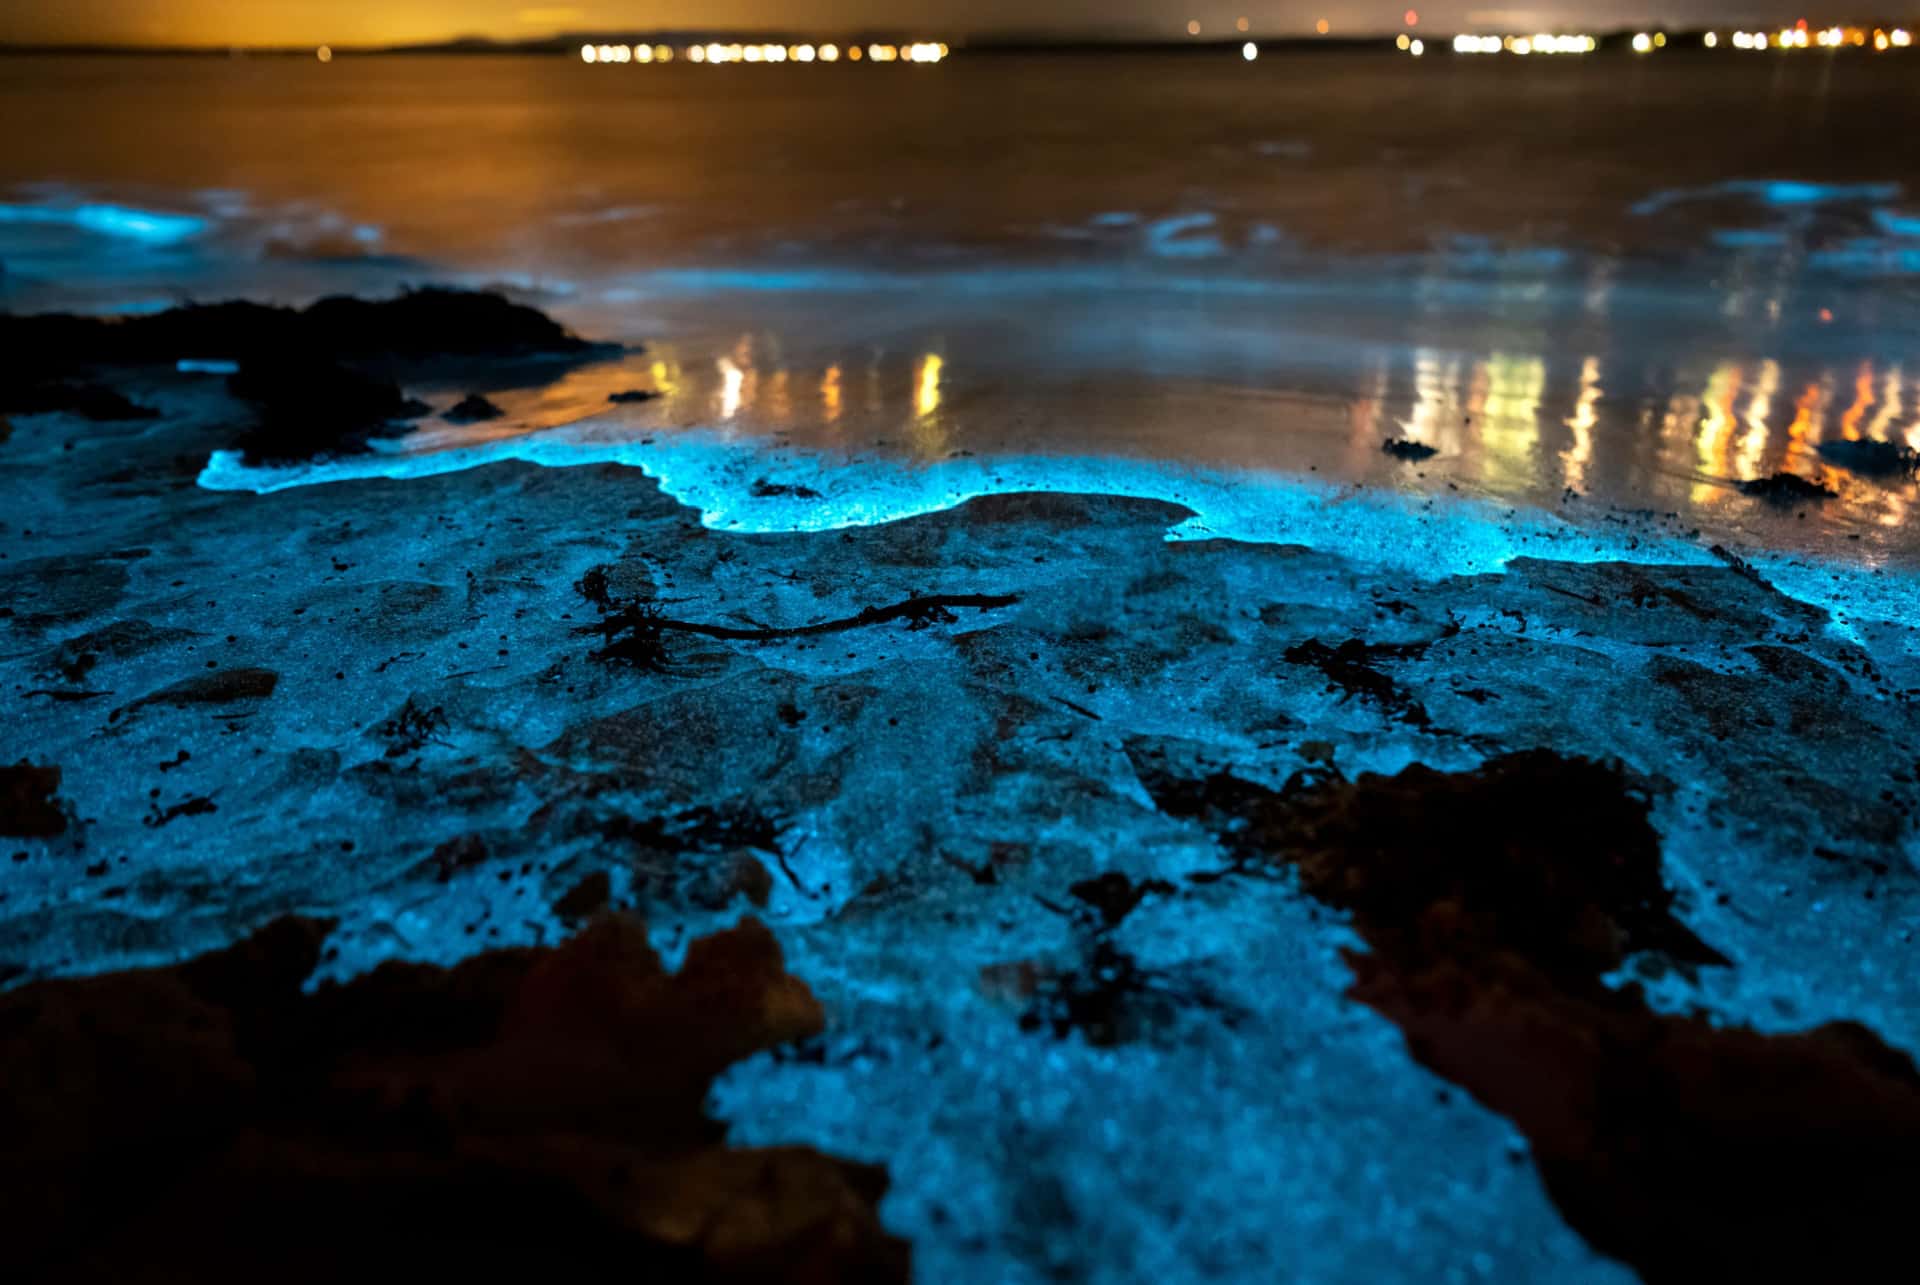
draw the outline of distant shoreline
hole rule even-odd
[[[1359,35],[1264,35],[1236,32],[1214,39],[1108,39],[1012,37],[949,38],[956,51],[972,56],[1045,55],[1155,55],[1236,54],[1249,41],[1267,53],[1334,53],[1390,51],[1395,30]],[[896,33],[680,32],[579,33],[528,42],[457,41],[428,44],[369,47],[329,45],[334,57],[577,57],[582,45],[629,44],[703,45],[710,43],[805,43],[834,38],[845,44],[898,43],[915,37]],[[0,44],[0,57],[83,57],[282,58],[313,59],[317,45],[258,47],[150,46],[103,44]],[[1630,51],[1635,28],[1595,33],[1599,52]],[[1702,40],[1709,29],[1666,30],[1669,51],[1704,48]],[[1408,31],[1424,39],[1435,53],[1448,52],[1453,31]]]

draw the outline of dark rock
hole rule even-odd
[[[654,390],[636,389],[630,389],[609,394],[608,401],[614,404],[634,404],[646,402],[657,398],[660,394]]]
[[[1308,894],[1347,913],[1367,948],[1348,955],[1356,979],[1349,993],[1401,1026],[1412,1056],[1517,1124],[1560,1211],[1594,1245],[1656,1282],[1727,1276],[1754,1279],[1880,1280],[1905,1251],[1904,1194],[1920,1186],[1920,1075],[1907,1057],[1851,1023],[1777,1037],[1651,1009],[1637,985],[1610,988],[1606,979],[1634,954],[1651,952],[1684,969],[1727,962],[1675,918],[1647,808],[1617,769],[1541,751],[1497,757],[1471,773],[1444,774],[1416,765],[1393,777],[1308,781],[1278,792],[1225,775],[1184,779],[1139,759],[1141,779],[1166,813],[1202,821],[1242,861],[1289,865]]]
[[[181,359],[215,357],[247,363],[296,355],[319,363],[376,359],[423,360],[447,356],[492,357],[578,355],[599,350],[537,311],[494,293],[428,288],[380,301],[331,296],[301,310],[244,302],[188,305],[147,316],[104,318],[66,314],[0,315],[0,351],[21,370],[59,371],[80,366],[172,364]]]
[[[333,362],[299,357],[282,356],[245,363],[227,383],[231,393],[256,407],[259,422],[240,437],[238,446],[250,461],[284,461],[364,452],[372,438],[397,431],[396,426],[419,413],[419,405],[406,398],[393,382],[359,372]]]
[[[1920,469],[1920,454],[1901,443],[1870,439],[1847,440],[1841,439],[1821,443],[1817,450],[1821,458],[1861,476],[1880,478],[1910,476]]]
[[[1742,494],[1771,503],[1785,506],[1805,501],[1821,501],[1838,497],[1836,492],[1820,484],[1790,473],[1778,472],[1768,477],[1737,482],[1736,487]]]
[[[53,838],[65,832],[68,825],[67,810],[56,797],[62,777],[61,768],[51,765],[37,766],[23,759],[17,765],[0,767],[0,834],[8,837]]]
[[[1382,443],[1382,452],[1390,457],[1407,462],[1417,462],[1429,459],[1438,453],[1436,448],[1425,444],[1407,439],[1389,439]]]
[[[468,396],[452,408],[445,412],[442,418],[453,424],[470,424],[490,421],[503,417],[505,412],[491,401],[482,395],[475,393]]]
[[[450,969],[393,962],[351,982],[304,991],[329,925],[285,919],[231,949],[172,968],[31,984],[0,996],[0,1134],[9,1141],[0,1194],[10,1218],[9,1262],[22,1279],[331,1281],[378,1263],[381,1277],[445,1273],[472,1280],[538,1276],[562,1246],[572,1275],[595,1279],[851,1282],[905,1281],[908,1251],[878,1223],[884,1173],[802,1148],[730,1149],[703,1104],[713,1079],[736,1060],[822,1031],[822,1010],[804,985],[785,972],[774,938],[756,922],[693,943],[678,975],[667,974],[637,920],[605,917],[559,948],[491,951]]]
[[[69,413],[97,422],[143,420],[157,418],[158,411],[135,403],[112,389],[90,382],[66,380],[26,380],[17,376],[11,379],[0,377],[0,409],[13,414]]]

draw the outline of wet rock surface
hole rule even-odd
[[[822,1010],[803,984],[785,973],[774,938],[755,922],[694,942],[677,974],[665,971],[638,921],[608,916],[557,947],[484,952],[451,969],[390,963],[350,982],[301,991],[321,957],[328,923],[284,918],[228,949],[168,968],[30,985],[0,996],[0,1129],[10,1141],[0,1189],[11,1219],[9,1259],[26,1279],[334,1280],[378,1262],[381,1273],[539,1271],[563,1245],[572,1272],[592,1279],[905,1281],[906,1247],[881,1230],[875,1211],[885,1176],[802,1148],[729,1149],[702,1102],[714,1076],[745,1055],[819,1032]]]
[[[1318,547],[1166,538],[1188,512],[1164,501],[1052,494],[989,497],[889,525],[794,535],[713,531],[636,469],[506,464],[403,481],[349,481],[254,496],[193,485],[245,409],[223,383],[132,375],[121,391],[167,409],[165,419],[113,425],[41,415],[0,446],[14,504],[0,527],[0,677],[12,696],[9,761],[58,766],[54,834],[9,839],[0,868],[0,975],[20,994],[102,973],[157,979],[290,913],[336,920],[311,978],[321,996],[395,960],[451,968],[566,941],[600,908],[643,913],[663,957],[753,911],[828,1015],[818,1035],[713,1067],[712,1107],[740,1146],[803,1145],[887,1169],[884,1227],[910,1241],[923,1280],[1607,1280],[1684,1270],[1675,1214],[1624,1202],[1596,1161],[1594,1122],[1647,1144],[1618,1173],[1678,1146],[1694,1160],[1645,1180],[1710,1227],[1750,1204],[1783,1262],[1819,1239],[1811,1223],[1747,1181],[1734,1160],[1762,1144],[1831,1172],[1862,1210],[1882,1210],[1869,1119],[1906,1138],[1908,1057],[1920,1048],[1914,810],[1920,803],[1920,649],[1895,589],[1836,602],[1825,569],[1703,548],[1685,566],[1623,559],[1619,540],[1471,574],[1419,573]],[[1402,864],[1447,847],[1446,825],[1502,839],[1478,883],[1422,882]],[[1181,814],[1166,782],[1242,784]],[[1564,1092],[1517,1098],[1515,1068],[1547,1064]],[[1764,1154],[1745,1167],[1804,1192]],[[1602,842],[1627,863],[1588,869]]]

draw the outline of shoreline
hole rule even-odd
[[[1,533],[7,611],[0,671],[16,699],[16,745],[59,778],[35,798],[64,819],[57,837],[9,840],[0,939],[9,996],[230,947],[284,913],[334,919],[312,977],[343,986],[395,958],[451,966],[485,951],[555,946],[601,909],[638,913],[670,972],[697,939],[758,918],[825,1013],[822,1033],[746,1057],[714,1086],[736,1143],[795,1143],[887,1168],[893,1186],[879,1216],[930,1280],[1179,1269],[1195,1279],[1242,1279],[1260,1263],[1422,1281],[1491,1253],[1508,1275],[1618,1281],[1623,1269],[1591,1245],[1651,1270],[1706,1232],[1665,1226],[1652,1248],[1593,1231],[1593,1198],[1565,1208],[1557,1163],[1601,1154],[1518,1137],[1497,1085],[1419,1055],[1421,1026],[1449,1013],[1352,999],[1358,940],[1407,977],[1455,966],[1487,1012],[1525,1014],[1481,979],[1478,946],[1442,963],[1405,954],[1392,914],[1316,884],[1286,843],[1251,839],[1312,828],[1353,869],[1383,842],[1290,809],[1428,817],[1387,850],[1523,851],[1580,863],[1588,817],[1610,817],[1648,886],[1588,890],[1573,919],[1619,926],[1574,972],[1548,959],[1553,1013],[1574,998],[1620,1022],[1698,1033],[1714,1066],[1811,1052],[1828,1074],[1874,1079],[1888,1136],[1905,1137],[1920,1098],[1917,837],[1920,666],[1907,571],[1854,577],[1742,549],[1722,558],[1652,524],[1559,535],[1496,504],[1213,481],[1170,503],[1163,475],[1045,460],[1016,492],[882,495],[885,520],[801,530],[818,505],[874,504],[878,473],[853,474],[839,493],[824,466],[663,434],[644,457],[543,468],[519,438],[462,467],[393,478],[393,454],[352,453],[275,492],[208,489],[206,461],[232,446],[243,404],[184,376],[159,418],[91,423],[65,415],[16,415],[0,463],[16,481],[31,460],[35,494]],[[1521,810],[1480,797],[1515,754],[1608,766],[1527,780]],[[1766,1126],[1822,1157],[1796,1181],[1869,1180],[1781,1117]],[[1495,917],[1561,913],[1523,881]],[[613,621],[640,660],[600,660]],[[1706,1033],[1749,1030],[1736,1060]],[[1702,1149],[1736,1167],[1744,1135]],[[707,629],[662,634],[650,612]],[[1461,791],[1465,819],[1428,815]]]

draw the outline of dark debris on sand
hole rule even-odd
[[[609,394],[608,401],[613,404],[638,404],[653,400],[660,394],[652,390],[638,389],[623,390]]]
[[[0,1136],[8,1140],[0,1197],[9,1218],[8,1263],[19,1279],[335,1281],[370,1271],[381,1279],[542,1279],[562,1260],[569,1278],[598,1280],[884,1282],[907,1279],[907,1248],[879,1226],[884,1172],[801,1148],[730,1149],[703,1104],[715,1076],[745,1056],[822,1031],[822,1009],[804,984],[786,972],[774,937],[755,921],[693,943],[678,974],[667,974],[638,920],[607,915],[558,948],[495,950],[448,969],[392,962],[350,982],[302,989],[319,960],[328,924],[284,918],[235,947],[169,968],[42,982],[0,996]]]
[[[1382,452],[1390,457],[1407,462],[1419,462],[1432,458],[1438,453],[1436,448],[1426,444],[1407,439],[1389,439],[1382,443]]]
[[[1308,895],[1349,914],[1367,949],[1348,953],[1355,980],[1350,994],[1400,1025],[1412,1056],[1517,1124],[1560,1211],[1597,1249],[1628,1262],[1649,1282],[1713,1279],[1877,1280],[1908,1253],[1907,1203],[1920,1184],[1920,1076],[1909,1059],[1857,1024],[1837,1023],[1795,1035],[1770,1035],[1653,1010],[1635,983],[1612,989],[1605,980],[1635,954],[1652,954],[1684,969],[1727,963],[1675,918],[1646,804],[1617,768],[1536,750],[1493,759],[1474,771],[1446,775],[1416,764],[1394,777],[1300,780],[1279,792],[1223,774],[1197,779],[1173,774],[1149,755],[1135,755],[1141,779],[1164,812],[1205,824],[1241,863],[1279,863],[1294,870]]]

